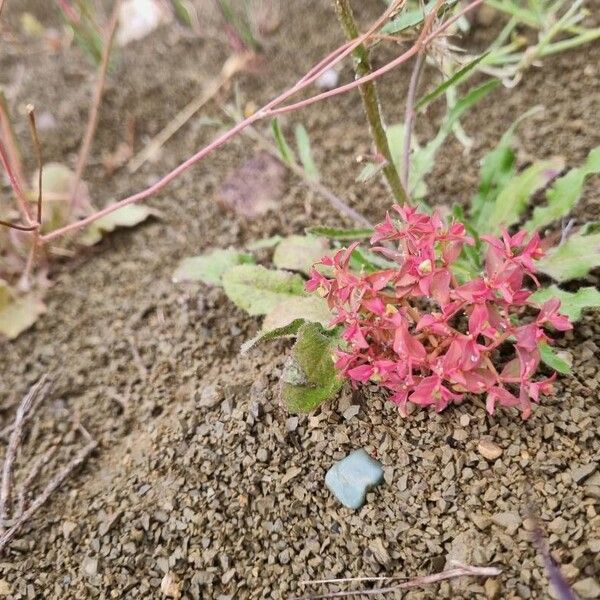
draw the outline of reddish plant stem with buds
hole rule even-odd
[[[330,97],[356,89],[368,81],[375,80],[404,62],[421,50],[421,48],[446,30],[463,15],[483,2],[483,0],[475,0],[430,33],[420,44],[414,46],[386,65],[361,78],[329,91],[324,92],[287,106],[279,106],[286,100],[312,83],[325,71],[341,61],[379,28],[389,15],[390,9],[364,34],[349,44],[341,52],[335,51],[331,54],[336,57],[327,63],[321,62],[321,69],[312,68],[310,75],[302,77],[296,84],[255,113],[226,132],[188,159],[147,189],[127,197],[109,206],[86,218],[55,230],[40,238],[42,243],[46,243],[87,225],[122,207],[141,201],[161,191],[173,180],[199,161],[249,126],[262,119],[268,118],[305,107]]]
[[[118,22],[121,0],[115,0],[104,45],[101,63],[90,109],[87,125],[76,166],[71,195],[69,212],[72,213],[76,202],[82,176],[88,161],[94,136],[98,123],[99,111],[106,80],[107,74],[113,42]]]
[[[9,156],[5,147],[0,139],[0,161],[4,169],[8,176],[10,184],[15,194],[20,211],[23,219],[27,224],[29,226],[35,225],[30,213],[27,198],[22,188],[19,180],[12,166]]]

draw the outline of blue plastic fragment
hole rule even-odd
[[[328,471],[325,478],[325,482],[328,488],[341,503],[348,508],[357,509],[364,505],[367,492],[382,481],[384,472],[380,463],[368,455],[365,450],[359,449],[351,453],[346,457],[332,466]]]

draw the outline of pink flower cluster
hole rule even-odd
[[[483,274],[466,281],[458,282],[452,269],[464,246],[475,243],[460,222],[446,226],[438,214],[428,215],[409,207],[394,206],[401,219],[392,219],[388,213],[384,222],[376,226],[370,249],[384,256],[393,267],[369,273],[355,273],[348,267],[357,243],[318,263],[328,268],[314,268],[306,290],[319,293],[326,298],[334,316],[331,325],[341,325],[343,341],[336,353],[336,367],[354,383],[375,382],[391,392],[390,398],[405,416],[408,402],[442,411],[449,403],[462,401],[465,393],[487,395],[486,408],[491,415],[497,405],[519,407],[524,419],[530,415],[532,401],[537,402],[540,395],[551,393],[553,377],[537,381],[533,379],[540,362],[539,343],[549,340],[544,329],[549,326],[561,332],[572,328],[568,318],[558,312],[560,301],[552,298],[540,307],[530,300],[531,293],[524,285],[526,277],[537,285],[534,261],[542,256],[538,234],[527,240],[525,231],[512,235],[504,231],[501,239],[489,235],[482,238],[487,247]]]

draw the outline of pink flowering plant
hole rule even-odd
[[[381,269],[357,272],[350,267],[358,242],[323,258],[313,270],[305,288],[325,298],[333,315],[330,325],[341,328],[340,342],[335,350],[335,368],[355,385],[375,382],[390,393],[389,398],[406,416],[409,404],[434,407],[438,413],[450,404],[464,401],[467,394],[486,397],[486,411],[493,414],[497,405],[519,408],[524,419],[531,414],[531,403],[551,391],[555,374],[548,378],[535,378],[540,362],[540,345],[551,342],[547,330],[565,331],[572,328],[570,320],[559,312],[560,300],[552,298],[540,304],[532,299],[528,283],[538,286],[535,263],[543,255],[538,234],[530,236],[523,230],[512,236],[505,230],[501,237],[481,236],[486,247],[484,268],[480,274],[459,280],[453,269],[465,246],[471,246],[475,243],[459,221],[446,225],[438,213],[425,214],[412,207],[395,205],[394,209],[400,219],[387,215],[383,223],[376,226],[370,241],[372,251],[385,259],[389,266]]]

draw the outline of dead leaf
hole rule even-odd
[[[217,201],[225,208],[250,219],[256,218],[276,208],[285,190],[284,182],[286,171],[285,167],[276,159],[266,152],[260,152],[229,175],[217,193]]]

